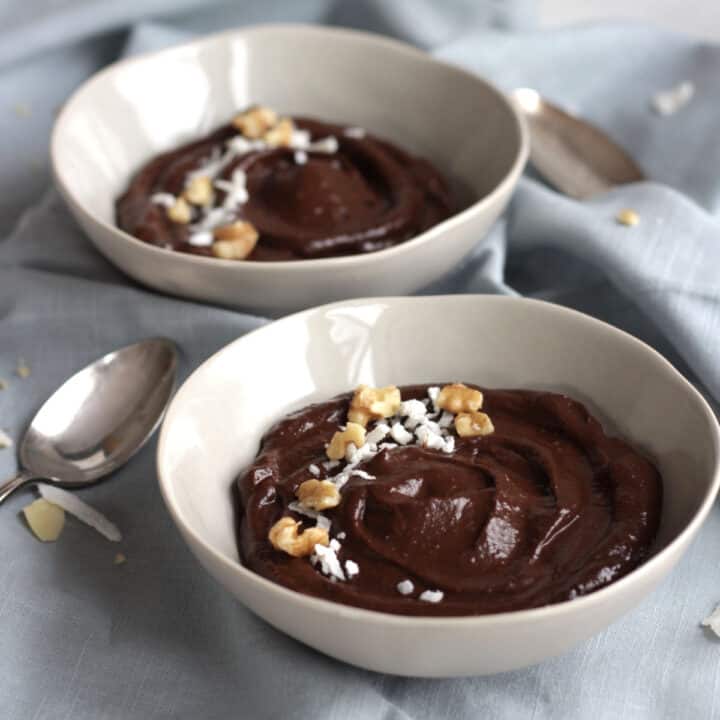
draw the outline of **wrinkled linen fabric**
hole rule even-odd
[[[103,353],[146,336],[167,335],[181,346],[183,378],[215,350],[267,320],[150,292],[120,274],[92,248],[49,185],[46,154],[49,131],[58,105],[81,80],[119,55],[158,48],[200,32],[259,21],[303,21],[354,26],[394,35],[486,76],[504,87],[531,86],[597,123],[631,151],[652,181],[621,188],[582,203],[563,197],[526,175],[508,212],[463,264],[425,292],[506,292],[542,298],[580,309],[629,331],[655,346],[715,402],[720,396],[720,188],[717,98],[720,94],[720,48],[639,25],[595,25],[548,32],[532,31],[532,2],[443,2],[420,1],[203,3],[198,0],[103,2],[97,0],[9,1],[0,6],[0,91],[5,111],[0,118],[0,375],[8,384],[0,393],[0,427],[16,440],[39,405],[68,375]],[[154,441],[111,480],[81,494],[115,521],[125,534],[120,549],[71,519],[57,544],[34,542],[18,514],[30,494],[16,494],[0,510],[0,717],[13,719],[308,718],[411,720],[446,718],[720,718],[720,641],[698,625],[720,599],[720,514],[714,509],[693,546],[669,579],[629,615],[563,657],[527,669],[492,677],[449,680],[405,679],[366,672],[327,658],[282,635],[249,613],[204,573],[182,542],[162,504],[154,470]],[[696,84],[696,97],[674,116],[660,117],[649,108],[652,94],[685,80]],[[614,222],[615,213],[627,206],[640,213],[640,225],[629,229]],[[0,475],[9,475],[16,469],[13,449],[0,450]],[[20,357],[31,367],[31,377],[22,380],[14,372]],[[112,565],[118,548],[129,558],[125,565]],[[468,130],[482,133],[482,118],[475,118]]]

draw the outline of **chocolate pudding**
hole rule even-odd
[[[258,457],[236,482],[239,550],[242,562],[253,571],[288,588],[320,598],[372,610],[409,615],[475,615],[538,607],[588,594],[620,579],[647,558],[659,524],[662,493],[661,477],[652,463],[624,440],[609,436],[581,403],[561,394],[520,390],[481,390],[472,386],[450,385],[443,387],[366,388],[299,411],[280,421],[265,435]]]
[[[400,244],[444,220],[460,208],[440,173],[430,163],[360,129],[303,118],[280,118],[268,108],[252,108],[208,136],[156,157],[140,169],[116,204],[117,226],[140,240],[159,247],[191,254],[237,260],[274,261],[319,258],[372,252]]]

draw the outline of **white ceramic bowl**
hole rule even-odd
[[[158,455],[159,481],[167,507],[185,540],[206,569],[251,610],[284,632],[331,656],[368,669],[410,676],[450,676],[488,674],[523,667],[558,654],[601,630],[645,597],[674,566],[706,517],[718,489],[719,428],[712,412],[699,393],[660,355],[640,341],[604,323],[556,305],[524,299],[477,295],[356,300],[305,311],[261,328],[228,345],[202,365],[181,388],[168,411],[161,433]],[[343,606],[290,591],[247,570],[238,561],[229,488],[237,474],[255,458],[263,432],[285,413],[364,383],[375,385],[433,382],[458,379],[493,387],[551,389],[565,392],[586,403],[610,431],[623,434],[657,462],[664,479],[664,508],[654,556],[623,579],[589,596],[543,608],[475,617],[447,618],[402,617]]]
[[[348,297],[411,293],[442,276],[476,245],[505,208],[529,153],[527,134],[520,116],[503,94],[482,79],[406,45],[377,36],[350,31],[304,26],[268,26],[229,31],[166,50],[118,62],[89,79],[65,104],[52,134],[51,157],[57,185],[75,218],[100,251],[120,269],[142,283],[163,292],[274,315]],[[237,111],[256,101],[291,114],[309,115],[362,127],[430,160],[442,171],[466,187],[478,200],[465,210],[410,241],[383,251],[358,256],[276,263],[236,262],[171,252],[138,241],[114,225],[114,200],[123,192],[134,172],[153,156],[195,138],[228,121]]]

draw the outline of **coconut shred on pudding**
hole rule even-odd
[[[456,383],[442,386],[368,387],[301,410],[278,422],[264,437],[258,457],[235,484],[240,558],[248,568],[283,586],[312,596],[372,610],[409,615],[474,615],[537,607],[585,595],[618,580],[647,558],[659,524],[662,490],[661,479],[654,465],[622,439],[609,437],[583,405],[561,394],[520,390],[485,390]]]
[[[356,127],[347,127],[306,118],[281,118],[270,108],[254,107],[236,116],[232,123],[201,139],[156,157],[138,172],[116,204],[117,226],[144,242],[171,250],[232,260],[271,261],[309,259],[372,252],[404,242],[451,216],[458,209],[443,177],[429,163]]]

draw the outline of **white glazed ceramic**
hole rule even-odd
[[[268,26],[229,31],[166,50],[118,62],[89,79],[68,101],[55,124],[50,153],[57,185],[76,219],[101,252],[129,276],[159,291],[273,315],[347,297],[411,293],[445,274],[479,242],[506,205],[526,161],[529,140],[521,118],[501,92],[479,78],[406,45],[377,36],[352,31],[304,26]],[[449,177],[457,180],[480,199],[465,210],[410,241],[390,249],[362,256],[275,263],[236,262],[175,253],[143,243],[114,227],[114,200],[123,192],[134,172],[153,156],[210,131],[251,103],[264,103],[285,113],[306,115],[360,126],[430,160]]]
[[[718,488],[719,428],[711,410],[697,391],[660,355],[640,341],[608,325],[560,306],[525,299],[480,295],[355,300],[305,311],[261,328],[228,345],[202,365],[181,388],[166,415],[158,450],[158,472],[164,500],[183,537],[205,568],[245,605],[277,628],[327,654],[367,669],[411,676],[453,676],[495,673],[536,663],[564,651],[597,632],[642,600],[676,564],[707,515]],[[234,533],[230,489],[233,479],[254,459],[263,433],[285,413],[366,383],[373,385],[437,382],[460,379],[488,386],[550,389],[565,392],[586,403],[609,430],[626,436],[657,462],[664,478],[664,508],[655,556],[616,584],[576,600],[538,609],[485,616],[446,619],[403,617],[358,609],[304,596],[269,582],[239,565]]]

